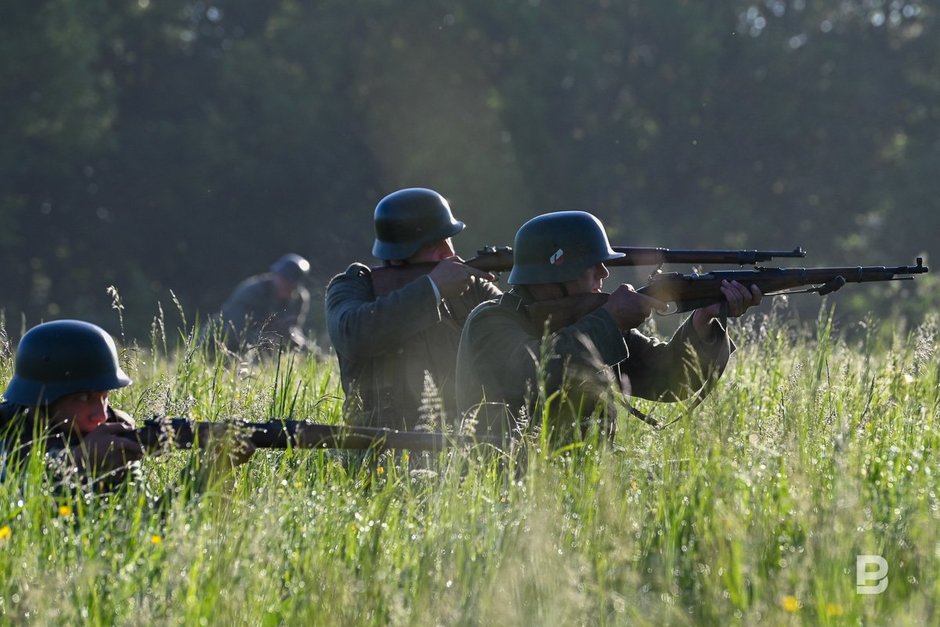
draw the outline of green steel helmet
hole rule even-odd
[[[626,256],[611,249],[603,224],[592,214],[581,211],[564,211],[540,215],[528,221],[517,231],[514,242],[514,260],[508,283],[512,285],[523,285],[566,282],[577,278],[588,268],[598,263],[614,260]]]
[[[303,257],[294,253],[288,253],[281,257],[271,265],[270,270],[271,272],[282,276],[291,282],[298,283],[307,276],[310,270],[310,263]]]
[[[76,320],[57,320],[37,325],[28,331],[19,342],[15,358],[14,375],[3,395],[7,401],[18,405],[31,406],[49,404],[62,397],[73,393],[111,390],[131,384],[131,380],[119,366],[115,343],[109,334],[94,324]]]
[[[372,253],[375,257],[384,260],[404,260],[415,254],[422,246],[451,237],[461,232],[465,227],[464,223],[455,219],[445,198],[433,190],[421,188],[406,188],[392,193],[383,198],[376,206],[374,216],[375,238]]]

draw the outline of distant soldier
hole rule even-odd
[[[24,460],[39,441],[43,442],[47,459],[64,480],[74,477],[82,481],[91,481],[98,488],[109,488],[123,481],[131,470],[136,469],[143,455],[142,447],[134,436],[136,425],[129,414],[109,406],[109,392],[130,385],[131,380],[120,367],[114,342],[110,335],[94,324],[76,320],[60,320],[41,324],[29,330],[20,341],[15,358],[14,374],[3,395],[5,401],[0,404],[0,476],[6,477],[10,465]],[[248,458],[254,449],[246,443],[231,462],[240,463]]]
[[[429,408],[439,399],[449,420],[457,420],[454,386],[455,359],[462,325],[473,306],[499,296],[500,292],[492,283],[494,275],[468,267],[455,254],[451,239],[466,227],[454,218],[446,200],[432,189],[410,188],[397,191],[383,198],[375,208],[373,256],[384,261],[383,270],[399,268],[404,272],[416,264],[429,264],[430,271],[385,294],[375,288],[373,270],[358,262],[331,280],[326,292],[326,315],[329,334],[338,357],[347,418],[352,424],[411,430],[425,419],[429,422],[441,416],[429,416]]]
[[[240,283],[222,306],[221,315],[226,347],[236,353],[251,348],[269,352],[283,345],[298,350],[310,350],[316,345],[305,336],[303,329],[309,307],[310,294],[302,282],[309,273],[310,263],[298,254],[288,253],[274,262],[267,273],[249,277]]]
[[[624,256],[611,250],[604,227],[598,219],[587,212],[569,211],[541,215],[523,224],[514,241],[514,265],[508,280],[512,290],[474,310],[464,328],[459,347],[457,370],[459,407],[470,415],[478,413],[481,429],[507,431],[518,429],[526,419],[540,424],[546,409],[553,435],[563,441],[570,439],[594,420],[606,431],[612,430],[616,395],[627,394],[660,401],[674,401],[705,392],[707,383],[720,375],[734,347],[719,319],[720,305],[698,309],[681,325],[669,343],[643,336],[637,329],[653,311],[665,304],[637,293],[630,285],[619,285],[604,305],[546,335],[543,324],[529,316],[529,307],[535,303],[600,291],[609,274],[605,262]],[[723,288],[728,316],[736,317],[762,300],[760,290],[731,282]],[[540,393],[540,377],[545,389]]]

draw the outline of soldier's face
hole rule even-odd
[[[451,238],[438,241],[428,244],[419,249],[417,253],[408,259],[408,263],[435,263],[454,256],[455,254]]]
[[[603,280],[610,276],[610,272],[603,263],[599,263],[586,269],[578,278],[568,282],[565,284],[569,294],[574,294],[595,293],[600,292],[603,286]]]
[[[66,431],[72,430],[84,434],[91,432],[107,420],[107,412],[109,407],[107,391],[96,391],[71,394],[58,399],[49,406],[49,414],[54,425],[62,425]]]

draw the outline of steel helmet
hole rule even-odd
[[[422,246],[451,237],[461,232],[465,227],[464,223],[455,219],[445,198],[433,190],[421,188],[406,188],[392,193],[383,198],[376,206],[374,216],[375,239],[372,251],[374,257],[385,260],[404,260],[415,254]]]
[[[300,282],[310,271],[310,263],[303,257],[294,253],[288,253],[281,257],[271,265],[270,271],[281,276],[290,281],[296,283]]]
[[[598,263],[618,259],[626,255],[612,251],[603,224],[592,214],[581,211],[564,211],[540,215],[528,221],[517,231],[514,242],[514,255],[513,268],[507,282],[512,285],[525,285],[547,283],[560,283],[575,279],[588,268]]]
[[[115,343],[109,334],[94,324],[76,320],[60,320],[41,324],[30,329],[20,340],[15,357],[14,375],[4,394],[7,401],[20,405],[31,406],[49,404],[62,397],[74,393],[112,390],[129,385],[132,381],[119,366]]]

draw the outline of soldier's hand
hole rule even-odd
[[[496,276],[491,273],[476,269],[464,264],[460,258],[455,256],[440,261],[428,275],[440,292],[442,298],[455,297],[465,293],[469,287],[473,276],[488,281],[496,281]]]
[[[133,436],[134,430],[126,424],[110,422],[103,424],[81,437],[80,444],[72,449],[73,454],[77,465],[81,471],[90,473],[94,476],[101,475],[120,470],[141,459],[143,455],[143,449],[141,445]]]
[[[749,289],[737,281],[730,281],[724,280],[719,288],[726,299],[727,317],[738,317],[744,314],[748,308],[757,306],[761,303],[763,294],[756,285],[751,285]],[[704,315],[710,317],[716,317],[720,315],[722,303],[718,303],[701,309]]]
[[[621,284],[610,296],[607,302],[601,307],[608,311],[619,328],[625,330],[636,328],[648,318],[653,310],[665,311],[666,304],[657,299],[637,293],[631,284]]]
[[[763,294],[756,285],[751,285],[749,289],[737,281],[723,281],[719,289],[726,298],[726,303],[719,303],[698,309],[693,314],[693,322],[700,335],[707,337],[711,320],[721,315],[721,306],[727,306],[727,316],[733,319],[742,315],[750,308],[761,304]]]

